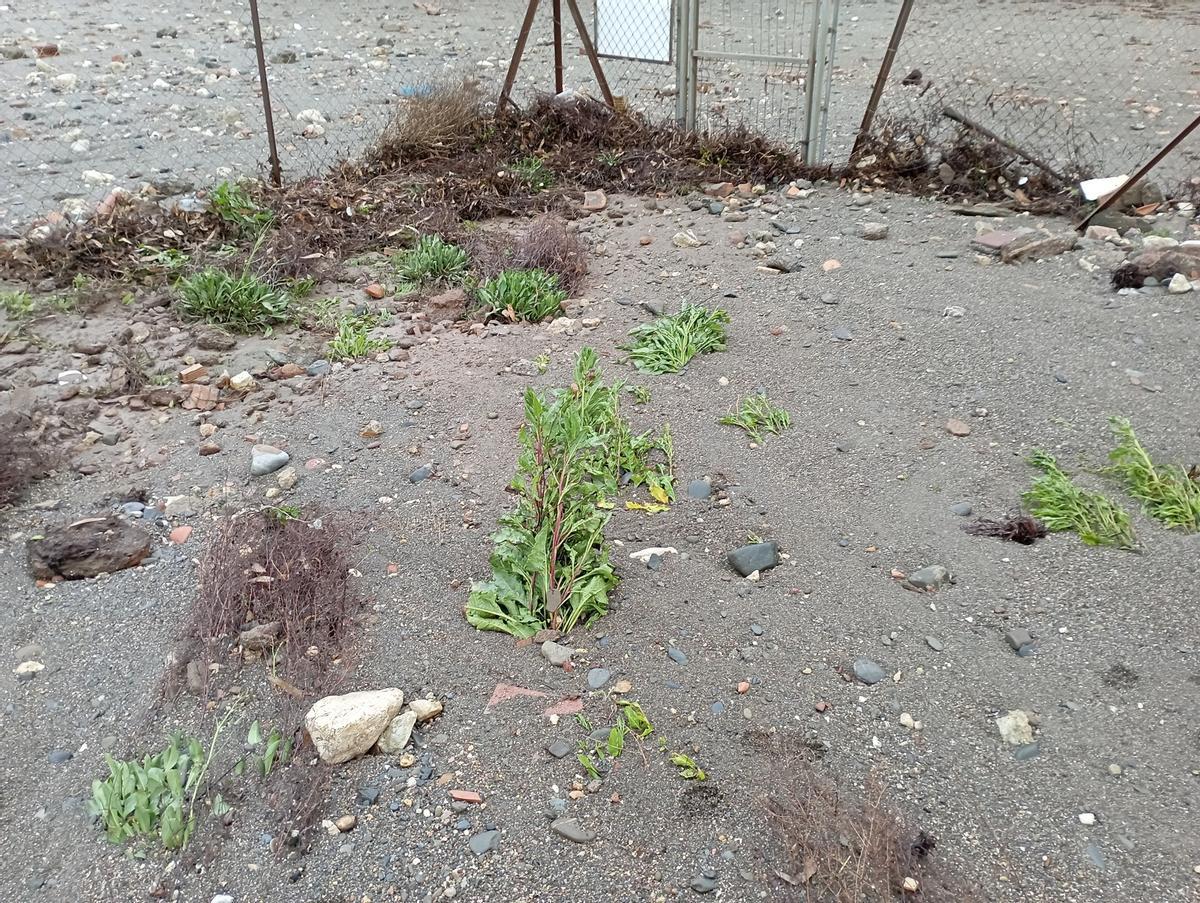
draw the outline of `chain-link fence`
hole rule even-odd
[[[875,122],[876,133],[899,126],[924,139],[934,154],[951,146],[963,125],[944,113],[948,109],[989,130],[1064,175],[1130,175],[1200,112],[1200,2],[1167,2],[1163,0],[1028,0],[1007,6],[979,0],[915,0]],[[844,64],[835,79],[830,156],[844,160],[854,140],[882,49],[886,47],[901,3],[873,0],[842,0],[841,43],[857,48],[873,43],[881,52],[869,55],[840,52]],[[1152,178],[1171,190],[1200,173],[1200,140],[1192,139],[1166,158]]]

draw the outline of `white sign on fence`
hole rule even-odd
[[[595,43],[598,54],[602,56],[668,63],[672,58],[672,0],[596,0]]]

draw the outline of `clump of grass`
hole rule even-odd
[[[491,278],[508,269],[542,270],[558,278],[560,287],[570,296],[577,294],[587,273],[587,248],[576,233],[570,232],[562,218],[547,215],[538,218],[526,230],[516,233],[493,231],[489,233],[476,232],[470,237],[469,245],[476,270],[484,279]]]
[[[1119,444],[1108,454],[1112,466],[1107,470],[1121,478],[1127,492],[1142,503],[1145,513],[1169,527],[1194,532],[1200,529],[1200,478],[1193,476],[1181,466],[1173,464],[1156,464],[1139,441],[1129,420],[1113,417],[1109,423]]]
[[[476,299],[485,318],[502,317],[510,321],[540,322],[560,312],[562,303],[567,297],[566,292],[561,289],[557,277],[541,270],[522,270],[514,269],[505,271],[483,283],[476,291]]]
[[[753,441],[761,444],[764,440],[763,431],[778,435],[790,426],[790,416],[787,411],[771,403],[765,393],[759,393],[740,401],[736,410],[720,418],[720,424],[741,427]]]
[[[534,191],[540,191],[550,187],[554,184],[554,174],[540,157],[526,156],[513,163],[509,169],[515,179],[526,187]]]
[[[350,584],[354,531],[341,516],[307,510],[299,516],[280,517],[268,511],[247,511],[219,521],[198,566],[198,593],[184,629],[184,637],[200,642],[207,662],[227,657],[217,651],[220,644],[236,642],[239,634],[255,625],[278,624],[278,643],[270,660],[270,681],[290,694],[321,692],[337,669],[345,666],[359,601]]]
[[[327,352],[330,360],[358,360],[391,349],[392,342],[385,338],[374,338],[369,335],[374,325],[373,317],[345,316],[338,322],[335,336],[327,344]]]
[[[241,237],[258,237],[274,224],[275,216],[273,212],[257,203],[244,186],[226,181],[219,184],[212,189],[209,199],[213,211]]]
[[[629,359],[638,369],[655,374],[678,373],[695,355],[725,350],[726,344],[725,325],[731,321],[728,312],[719,308],[714,310],[684,303],[679,312],[639,326],[631,331],[632,342],[622,347],[629,352]]]
[[[178,307],[186,318],[221,327],[233,332],[245,334],[267,331],[292,319],[291,296],[247,270],[235,274],[223,269],[207,268],[199,272],[184,277],[176,284],[179,295]]]
[[[0,309],[10,319],[17,321],[23,321],[33,316],[36,306],[31,296],[26,291],[2,291],[0,295]]]
[[[623,384],[604,385],[594,349],[585,348],[579,353],[570,388],[542,395],[528,389],[525,394],[525,422],[521,429],[517,474],[510,486],[518,496],[517,509],[502,517],[493,538],[492,579],[474,584],[465,611],[468,622],[480,629],[502,631],[524,638],[547,626],[565,632],[599,618],[607,611],[608,593],[617,583],[603,531],[613,505],[610,500],[625,482],[650,486],[652,495],[665,501],[673,494],[670,463],[650,464],[651,454],[663,450],[664,439],[632,433],[619,408]]]
[[[1029,462],[1043,472],[1024,495],[1024,500],[1031,513],[1051,532],[1074,530],[1087,545],[1109,545],[1128,550],[1135,548],[1136,540],[1129,513],[1102,494],[1080,488],[1059,467],[1054,457],[1042,451],[1033,451]]]
[[[419,285],[435,283],[447,284],[460,282],[467,274],[470,262],[468,253],[457,245],[447,242],[438,235],[421,236],[413,248],[397,256],[395,260],[400,277],[407,282]]]

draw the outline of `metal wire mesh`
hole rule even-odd
[[[1142,0],[1029,0],[1002,7],[984,0],[916,0],[876,120],[876,131],[899,123],[913,128],[935,152],[952,144],[961,127],[942,113],[947,108],[958,111],[1069,176],[1130,174],[1200,112],[1200,4]],[[900,3],[843,0],[839,55],[846,62],[835,78],[834,124],[831,130],[832,158],[846,159],[873,76]],[[1166,159],[1153,178],[1172,188],[1200,173],[1200,141],[1191,140]],[[873,55],[855,52],[872,45],[879,49]]]

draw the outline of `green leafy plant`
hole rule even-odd
[[[601,776],[597,767],[590,754],[585,750],[581,750],[576,753],[577,760],[584,769],[587,774],[593,779],[599,779]]]
[[[607,168],[614,168],[619,165],[623,156],[622,152],[610,149],[600,151],[597,155],[597,163],[601,166]]]
[[[144,244],[137,247],[136,254],[138,261],[144,268],[165,273],[176,273],[184,269],[190,261],[189,255],[181,250],[173,248],[157,248]]]
[[[145,756],[140,763],[136,760],[122,761],[106,756],[109,773],[108,779],[93,781],[89,812],[102,821],[108,839],[116,844],[141,835],[157,836],[165,849],[178,849],[185,846],[194,828],[194,819],[189,815],[187,803],[190,793],[198,786],[205,757],[200,742],[193,738],[185,740],[178,735],[173,735],[165,749],[158,753]]]
[[[283,505],[281,506],[269,506],[263,509],[266,514],[276,522],[281,524],[291,520],[295,520],[300,517],[302,512],[299,506]]]
[[[599,617],[607,610],[608,592],[616,583],[603,530],[608,520],[609,498],[617,494],[623,481],[649,485],[652,477],[670,486],[668,465],[650,463],[650,456],[662,443],[647,434],[634,436],[619,410],[623,384],[604,385],[594,349],[584,348],[577,358],[572,386],[543,396],[528,388],[525,394],[525,419],[519,437],[521,448],[516,476],[510,485],[519,499],[515,510],[503,516],[493,537],[492,579],[473,585],[466,609],[467,620],[478,629],[498,630],[525,638],[546,625],[565,632]]]
[[[690,780],[705,781],[707,778],[707,774],[689,755],[682,753],[674,753],[671,757],[670,762],[677,767],[678,771],[679,777],[685,780]]]
[[[1181,466],[1172,464],[1156,464],[1139,441],[1129,420],[1115,417],[1110,420],[1110,425],[1119,444],[1109,454],[1111,465],[1107,470],[1121,478],[1128,493],[1142,503],[1145,513],[1169,527],[1194,532],[1200,529],[1200,474],[1190,473]]]
[[[207,268],[201,272],[182,277],[176,285],[180,296],[178,307],[187,319],[201,321],[243,334],[268,331],[279,324],[289,322],[293,316],[289,294],[274,287],[246,269],[238,275],[222,269]]]
[[[532,359],[538,371],[539,375],[543,374],[548,370],[550,363],[550,358],[548,354],[543,353]]]
[[[527,156],[517,161],[510,166],[510,171],[515,179],[534,191],[540,191],[550,187],[554,184],[554,174],[540,157]]]
[[[629,390],[633,398],[635,403],[640,405],[649,403],[651,399],[651,392],[647,387],[641,386],[630,386]]]
[[[644,739],[654,732],[654,728],[640,705],[636,702],[629,700],[619,700],[618,704],[622,710],[624,721],[630,731],[637,735],[640,739]]]
[[[274,224],[275,216],[272,211],[258,204],[244,186],[226,181],[215,186],[209,197],[211,207],[221,220],[233,227],[240,236],[249,237],[259,236]]]
[[[35,313],[35,303],[30,295],[24,291],[5,291],[0,293],[0,309],[12,320],[22,320],[30,318]]]
[[[1110,545],[1125,549],[1134,549],[1136,541],[1129,513],[1102,494],[1079,488],[1059,466],[1054,457],[1038,449],[1031,454],[1030,463],[1043,472],[1024,495],[1025,503],[1033,515],[1042,521],[1049,531],[1056,532],[1071,530],[1077,532],[1085,543],[1091,545]]]
[[[470,261],[466,251],[436,235],[421,236],[412,248],[393,259],[403,280],[417,285],[435,283],[458,283],[467,275]]]
[[[560,287],[557,277],[539,269],[527,270],[509,269],[483,283],[476,291],[476,299],[485,318],[500,316],[512,321],[540,322],[561,311],[561,305],[568,295]]]
[[[677,314],[662,317],[637,327],[630,332],[633,342],[621,347],[629,352],[629,359],[639,369],[652,374],[678,373],[695,355],[725,350],[726,344],[725,325],[730,322],[729,313],[722,309],[713,310],[697,305],[684,304]]]
[[[371,317],[347,316],[338,321],[336,334],[327,344],[327,352],[330,360],[358,360],[387,350],[393,345],[390,340],[383,338],[372,338],[369,333],[375,324]]]
[[[246,740],[246,746],[256,751],[252,758],[256,772],[265,779],[269,776],[276,765],[285,766],[291,757],[293,742],[291,738],[285,739],[276,728],[272,728],[270,734],[264,737],[259,720],[255,720],[251,725]],[[238,763],[244,769],[244,759]],[[261,747],[261,754],[257,751]]]
[[[772,404],[765,393],[760,393],[741,400],[734,411],[720,418],[720,424],[741,427],[753,441],[760,444],[764,441],[763,431],[778,435],[790,426],[790,416],[787,411]]]
[[[302,299],[308,297],[315,289],[317,284],[316,279],[310,276],[306,276],[292,280],[288,286],[288,291],[291,296],[296,299]]]

